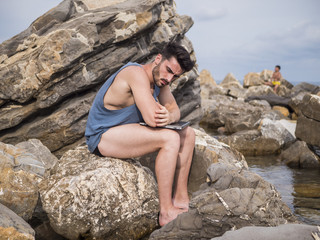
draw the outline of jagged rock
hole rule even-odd
[[[227,133],[232,133],[244,130],[253,129],[257,128],[259,123],[258,120],[260,119],[263,112],[270,109],[270,106],[264,105],[256,105],[247,103],[241,100],[234,99],[226,96],[217,95],[219,96],[214,96],[209,100],[202,100],[202,105],[204,116],[201,122],[211,128],[218,128],[224,126]]]
[[[7,239],[7,240],[11,239],[18,240],[34,240],[35,238],[35,233],[31,226],[15,213],[11,210],[5,206],[0,203],[0,239]]]
[[[190,173],[188,183],[188,190],[190,194],[198,190],[200,185],[206,181],[207,176],[206,172],[208,167],[213,163],[220,162],[226,163],[234,165],[239,165],[243,166],[247,169],[248,167],[243,155],[234,149],[212,137],[200,130],[194,129],[196,135],[196,139],[194,153]],[[157,153],[152,153],[139,158],[138,159],[140,163],[150,169],[155,173],[155,160]]]
[[[206,84],[211,85],[216,87],[217,85],[216,81],[214,79],[209,71],[205,69],[203,69],[200,73],[199,77],[200,83],[200,85],[204,85]]]
[[[281,85],[286,87],[286,88],[290,90],[295,86],[293,84],[286,80],[287,79],[282,78],[281,81]]]
[[[236,78],[232,73],[228,73],[224,79],[220,84],[220,86],[224,87],[225,88],[230,88],[231,86],[239,88],[243,88],[241,84],[237,78],[236,80]]]
[[[87,238],[104,239],[138,239],[152,232],[157,226],[157,214],[159,210],[159,206],[157,194],[157,185],[153,175],[150,170],[142,166],[136,161],[128,159],[127,161],[111,158],[102,158],[98,157],[87,150],[87,146],[79,146],[75,150],[71,150],[65,153],[59,161],[49,178],[41,182],[40,189],[41,200],[43,205],[43,209],[47,212],[52,228],[59,234],[69,239]]]
[[[320,159],[310,150],[305,142],[301,141],[296,141],[295,143],[291,145],[291,146],[281,153],[280,158],[283,161],[290,167],[297,168],[316,168],[320,167]]]
[[[29,28],[16,36],[4,42],[0,46],[0,141],[13,144],[32,138],[37,138],[52,151],[57,151],[77,141],[83,137],[88,112],[96,92],[108,77],[126,63],[132,61],[143,63],[150,61],[167,42],[179,36],[183,45],[192,53],[192,57],[195,58],[191,42],[184,35],[192,25],[194,21],[189,17],[176,14],[174,1],[155,0],[149,1],[137,0],[103,2],[96,0],[65,0],[57,6],[33,22]],[[171,87],[181,109],[182,119],[191,120],[194,124],[201,116],[201,109],[200,88],[196,67],[190,72],[185,75]]]
[[[234,231],[230,231],[226,232],[223,236],[211,239],[214,240],[233,240],[231,239],[240,240],[273,240],[277,239],[286,240],[314,240],[312,233],[320,234],[318,228],[314,226],[303,224],[285,224],[275,227],[258,227],[254,226],[250,227],[245,227]]]
[[[320,146],[320,138],[319,131],[316,130],[320,128],[320,97],[316,95],[310,94],[306,94],[303,98],[302,102],[299,107],[300,107],[300,113],[301,113],[297,121],[296,136],[300,139],[312,145]]]
[[[47,156],[48,149],[39,142],[35,140],[31,140],[30,142],[20,144],[20,146],[27,146],[34,143],[34,148],[39,149],[39,152],[35,155],[21,147],[16,147],[9,144],[0,143],[0,187],[1,191],[0,198],[0,202],[12,210],[24,219],[28,220],[31,218],[38,201],[38,185],[45,173],[46,165],[44,164],[48,160],[41,157]]]
[[[301,92],[296,95],[292,97],[291,98],[289,102],[288,103],[290,107],[294,112],[297,116],[300,116],[301,112],[300,114],[300,108],[301,108],[300,106],[304,97],[304,96],[308,94],[307,92]]]
[[[262,85],[264,81],[261,78],[261,74],[259,73],[255,73],[251,72],[251,73],[246,74],[244,78],[243,85],[243,86],[247,88],[253,86],[257,86]]]
[[[187,213],[180,214],[177,218],[160,229],[153,232],[149,239],[208,239],[219,236],[234,228],[238,229],[245,226],[275,226],[289,222],[296,222],[296,218],[285,203],[281,201],[281,197],[273,185],[267,182],[258,175],[244,169],[223,163],[214,163],[208,169],[208,183],[211,185],[204,184],[200,190],[194,194],[190,203],[190,207]]]

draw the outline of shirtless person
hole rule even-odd
[[[178,214],[188,211],[189,201],[187,189],[188,178],[195,142],[195,134],[192,128],[188,127],[181,131],[157,128],[177,121],[180,119],[180,111],[168,85],[182,74],[192,69],[194,65],[188,52],[181,46],[176,43],[169,43],[162,52],[158,54],[153,62],[143,65],[135,63],[128,63],[110,77],[104,84],[98,92],[89,113],[85,135],[89,150],[97,155],[124,159],[138,157],[152,152],[159,151],[155,164],[155,169],[158,185],[160,208],[159,222],[161,227],[176,218]],[[145,121],[150,127],[140,126],[139,121]]]
[[[277,92],[278,87],[282,84],[281,83],[282,76],[280,72],[281,67],[278,65],[276,65],[275,68],[275,70],[271,78],[271,82],[267,82],[266,84],[270,86],[273,86],[274,88],[274,92],[278,93]]]

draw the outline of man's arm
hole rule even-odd
[[[179,121],[180,117],[180,110],[176,102],[174,97],[171,92],[169,86],[164,86],[166,87],[161,88],[158,98],[161,105],[159,110],[156,111],[156,118],[157,126],[164,126],[169,124],[175,122]]]
[[[150,89],[150,83],[147,75],[145,71],[140,67],[136,66],[131,66],[133,67],[128,67],[124,69],[122,77],[126,79],[129,86],[133,94],[134,99],[135,103],[140,111],[144,120],[149,126],[153,127],[157,127],[156,118],[156,111],[160,109],[160,107],[155,100],[152,95]]]

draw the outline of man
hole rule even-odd
[[[187,189],[187,183],[195,141],[195,134],[192,128],[188,127],[181,131],[157,128],[178,121],[180,117],[180,111],[168,85],[184,73],[191,70],[194,65],[188,52],[181,46],[174,42],[168,44],[161,53],[157,55],[153,62],[143,65],[135,63],[129,63],[121,68],[106,81],[99,91],[90,110],[85,134],[89,150],[97,155],[124,159],[141,156],[152,152],[159,151],[155,164],[155,169],[158,185],[160,208],[159,222],[161,227],[176,218],[178,214],[188,211],[189,201]],[[145,121],[149,127],[139,125],[139,121]]]
[[[278,65],[276,65],[275,68],[275,70],[271,78],[271,82],[267,82],[266,84],[270,86],[273,86],[274,87],[274,91],[276,94],[279,87],[281,84],[282,75],[281,75],[280,71],[281,67]]]

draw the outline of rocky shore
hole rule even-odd
[[[129,0],[104,1],[92,0],[64,0],[56,7],[34,21],[29,28],[0,45],[0,239],[158,239],[229,239],[234,234],[245,236],[263,227],[271,227],[267,231],[284,235],[293,229],[305,235],[318,230],[314,227],[300,224],[296,217],[282,200],[281,196],[275,187],[258,175],[249,170],[245,157],[275,154],[290,167],[319,168],[320,135],[314,129],[320,129],[320,101],[319,86],[304,83],[294,86],[284,79],[277,95],[270,87],[262,84],[273,74],[269,70],[246,74],[243,85],[229,73],[220,85],[216,84],[209,72],[203,70],[199,76],[197,67],[174,82],[171,88],[181,110],[182,119],[191,121],[196,133],[196,145],[188,185],[191,198],[189,211],[180,215],[173,221],[161,228],[158,224],[159,205],[154,170],[155,153],[135,159],[124,160],[98,157],[88,152],[83,136],[88,112],[97,91],[106,78],[128,61],[143,63],[150,61],[165,43],[173,39],[179,39],[196,60],[192,44],[184,35],[194,23],[190,17],[177,15],[174,1],[168,0],[137,1]],[[201,127],[212,130],[216,137],[207,134]]]

